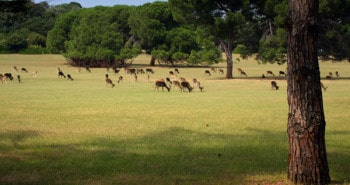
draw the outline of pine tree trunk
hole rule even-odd
[[[232,43],[230,43],[230,41],[226,44],[222,39],[220,42],[221,47],[224,49],[226,57],[227,66],[226,75],[226,79],[232,79],[233,77],[233,67],[232,50]],[[229,38],[228,40],[230,40]]]
[[[150,66],[155,66],[155,64],[156,58],[152,56],[150,62]]]
[[[317,25],[318,0],[289,0],[289,7],[288,16],[286,20],[286,26],[288,46],[287,47],[288,52],[287,57],[287,81],[288,85],[287,89],[289,109],[288,120],[289,155],[288,178],[295,183],[308,184],[317,184],[321,185],[330,183],[330,178],[326,153],[325,136],[325,128],[326,124],[324,115],[322,95],[320,84],[320,75],[317,50],[317,37],[318,39]]]

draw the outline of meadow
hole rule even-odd
[[[154,73],[147,80],[147,74],[139,74],[136,83],[133,76],[121,71],[116,75],[111,71],[107,72],[105,68],[92,68],[90,73],[68,65],[64,57],[60,55],[0,55],[0,73],[10,72],[15,76],[15,80],[0,84],[1,95],[0,130],[0,184],[5,185],[21,184],[30,185],[69,185],[156,184],[199,184],[203,185],[238,184],[290,184],[286,177],[287,171],[288,144],[286,131],[288,110],[286,82],[283,77],[259,78],[269,70],[277,74],[280,70],[285,71],[286,65],[260,65],[252,58],[234,63],[234,79],[225,80],[223,75],[216,72],[209,76],[204,74],[205,67],[178,67],[181,73],[177,77],[197,78],[204,87],[203,93],[196,89],[190,93],[172,88],[170,92],[154,89],[153,84],[155,79],[168,77],[173,67],[153,67]],[[320,61],[321,77],[325,77],[330,72],[340,71],[340,79],[321,79],[328,88],[323,93],[323,97],[326,120],[326,141],[329,167],[333,184],[350,184],[350,71],[349,62],[334,63],[329,61]],[[149,56],[141,55],[133,61],[134,68],[148,68]],[[57,66],[66,74],[71,74],[74,80],[70,81],[57,76]],[[114,88],[107,86],[104,80],[106,72],[116,84]],[[236,67],[242,68],[248,74],[248,78],[240,77],[237,73]],[[30,73],[17,72],[13,71],[13,66],[25,67]],[[277,91],[271,89],[270,83],[273,78],[281,88]],[[225,69],[225,63],[220,63],[213,67]],[[123,82],[117,84],[117,79],[121,74],[124,78]],[[29,74],[35,70],[39,71],[35,78]],[[16,79],[17,75],[21,76],[21,84]]]

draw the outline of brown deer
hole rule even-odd
[[[279,89],[279,86],[278,86],[276,81],[271,81],[271,88],[277,90]]]
[[[286,73],[283,71],[279,71],[279,76],[286,76]]]
[[[153,69],[149,68],[146,68],[146,73],[150,73],[154,74],[154,73]]]
[[[154,91],[156,88],[158,92],[159,91],[159,87],[162,87],[162,90],[163,92],[165,87],[168,91],[169,93],[170,91],[170,87],[168,87],[165,81],[163,80],[165,79],[160,79],[156,81],[155,82],[154,87],[155,87]]]
[[[105,75],[106,79],[105,77],[106,86],[109,84],[111,84],[112,88],[113,87],[116,85],[112,82],[111,78],[110,80],[108,74]]]
[[[187,88],[189,92],[191,92],[193,88],[190,84],[190,83],[186,81],[182,81],[181,83],[182,91],[184,91],[184,88]]]
[[[211,76],[211,74],[209,70],[205,70],[205,72],[203,72],[209,76]]]
[[[270,75],[274,77],[275,76],[273,72],[271,71],[267,71],[266,76],[269,76]]]
[[[73,80],[73,79],[71,75],[69,74],[67,74],[67,76],[68,80],[74,81]]]
[[[201,93],[202,91],[204,88],[205,87],[201,86],[200,82],[195,78],[194,77],[192,81],[193,83],[193,87],[197,87],[200,89]]]
[[[175,87],[178,87],[181,91],[182,89],[180,82],[180,81],[177,80],[173,80],[172,83],[174,87],[175,90]]]

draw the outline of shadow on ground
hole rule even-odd
[[[30,139],[34,141],[45,137],[36,131],[24,131],[0,133],[1,142],[0,147],[0,184],[125,184],[244,184],[248,176],[281,174],[286,173],[287,157],[286,133],[276,133],[247,127],[247,134],[241,135],[210,134],[177,128],[171,128],[162,132],[148,135],[144,137],[130,140],[124,140],[98,137],[83,141],[67,144],[26,144],[25,140]],[[350,154],[331,154],[330,157],[342,158],[333,162],[341,162],[350,157]],[[340,169],[349,170],[344,164],[336,164]]]

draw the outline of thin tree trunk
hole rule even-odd
[[[287,48],[287,69],[288,73],[287,82],[288,86],[287,88],[289,109],[288,118],[288,128],[287,128],[289,144],[289,153],[288,178],[295,183],[308,184],[317,184],[322,185],[330,183],[329,171],[326,152],[325,137],[325,128],[326,124],[324,115],[322,95],[320,84],[320,74],[317,53],[317,38],[318,40],[317,24],[318,0],[289,0],[289,9],[286,21],[287,39],[288,43]]]
[[[222,39],[220,42],[221,47],[224,49],[226,57],[227,65],[226,75],[226,79],[232,79],[233,77],[233,67],[232,50],[232,43],[230,43],[230,40],[226,45],[225,43]],[[227,39],[229,40],[231,39]]]
[[[155,66],[155,64],[156,58],[152,56],[150,62],[150,66]]]

